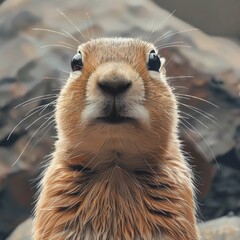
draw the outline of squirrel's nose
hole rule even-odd
[[[109,79],[110,80],[102,80],[98,83],[99,87],[104,93],[112,95],[116,95],[121,94],[125,92],[130,88],[132,84],[131,81],[130,81],[126,79],[113,80]]]

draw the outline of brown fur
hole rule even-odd
[[[181,152],[177,128],[178,117],[176,100],[165,80],[162,69],[160,75],[148,71],[146,66],[149,53],[155,47],[148,43],[134,39],[123,39],[103,39],[93,40],[82,45],[80,49],[83,54],[84,69],[75,77],[71,77],[63,88],[59,97],[56,109],[56,116],[58,136],[51,162],[44,175],[41,187],[41,192],[36,209],[34,227],[34,240],[47,239],[74,240],[200,240],[196,226],[194,197],[192,179],[192,174]],[[134,83],[125,100],[133,110],[129,111],[137,116],[140,112],[138,124],[121,124],[117,125],[97,124],[91,121],[91,116],[98,113],[98,109],[103,98],[96,87],[98,81],[107,78],[123,78],[129,79]],[[98,106],[92,111],[88,110],[88,104]]]

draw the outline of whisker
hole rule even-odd
[[[185,44],[185,42],[181,41],[174,41],[176,42],[171,42],[164,44],[160,45],[156,45],[156,47],[160,47],[173,45],[174,44],[175,45],[176,44],[180,45],[178,44]]]
[[[40,111],[39,115],[41,115],[49,106],[53,105],[56,101],[55,100],[47,104],[43,105],[43,109]]]
[[[167,61],[168,62],[164,64],[165,69],[171,61],[172,61],[175,56],[174,54],[172,57],[171,55],[171,58]],[[166,79],[168,79],[167,77]]]
[[[54,116],[55,115],[51,116],[44,122],[47,123],[45,127],[41,129],[41,132],[43,132],[49,125],[54,123],[55,125],[55,120]]]
[[[173,90],[175,90],[177,87],[177,89],[182,88],[180,89],[185,89],[189,90],[189,88],[184,86],[177,86],[175,85],[170,88]]]
[[[34,100],[30,102],[26,103],[23,105],[21,106],[24,107],[35,102],[38,102],[40,100],[41,100],[41,101],[50,99],[54,98],[54,100],[49,103],[46,103],[49,104],[55,101],[56,100],[56,96],[49,98],[44,98],[38,100]],[[46,104],[43,105],[39,105],[42,106],[44,107]]]
[[[25,115],[26,116],[32,112],[33,111],[37,110],[38,109],[37,113],[38,112],[40,112],[40,116],[42,112],[48,107],[55,104],[56,103],[56,99],[54,100],[49,103],[42,105],[36,107],[28,111]],[[43,109],[42,111],[40,110]]]
[[[196,132],[203,140],[208,147],[209,151],[210,149],[211,154],[213,157],[213,158],[217,165],[219,169],[220,169],[220,168],[217,161],[215,156],[209,144],[206,140],[200,133],[192,124],[187,121],[183,119],[187,124],[191,126],[191,128],[195,130],[195,134]]]
[[[167,80],[174,79],[183,79],[192,78],[195,76],[186,75],[188,76],[172,76],[166,77]]]
[[[191,48],[191,46],[187,45],[179,45],[175,44],[177,45],[170,45],[162,47],[158,47],[158,51],[159,50],[170,48],[179,47],[187,48]]]
[[[41,105],[29,110],[25,115],[27,117],[30,113],[35,111],[35,113],[37,113],[41,111],[41,108],[42,110],[45,106],[46,105],[48,104],[43,104],[45,105]]]
[[[181,111],[181,113],[186,115],[192,118],[198,122],[203,126],[208,129],[210,128],[207,126],[201,121],[195,117],[185,112]]]
[[[68,74],[69,75],[74,75],[79,76],[79,72],[75,72],[70,70],[70,71],[65,70],[61,68],[59,68],[57,69],[63,72]]]
[[[32,28],[33,31],[43,31],[53,33],[55,33],[66,37],[72,39],[70,36],[64,33],[56,31],[56,30],[47,29],[41,28]]]
[[[192,129],[186,125],[186,124],[181,121],[180,122],[181,124],[191,132],[195,134],[196,132]],[[188,123],[185,119],[185,118],[180,117],[181,120],[184,120]]]
[[[45,130],[47,125],[47,128],[50,124],[50,126],[46,131],[38,140],[31,148],[29,151],[29,153],[33,151],[33,150],[41,141],[47,134],[50,130],[55,124],[55,119],[54,119],[47,124],[46,125],[42,130],[41,128],[41,131]],[[50,118],[45,122],[48,122]]]
[[[57,44],[53,45],[55,44],[48,44],[50,45],[46,45],[39,47],[42,48],[54,47],[58,47],[70,49],[75,51],[77,50],[73,48],[68,46]]]
[[[45,77],[42,79],[48,79],[57,80],[61,80],[66,81],[67,79],[68,78],[63,78],[49,77]]]
[[[160,37],[160,39],[166,36],[167,36],[167,35],[172,33],[172,31],[168,31]],[[155,46],[155,44],[158,40],[158,39],[153,42],[154,44]]]
[[[198,31],[198,29],[194,28],[190,29],[180,31],[173,33],[171,33],[167,35],[165,34],[167,36],[163,36],[159,38],[155,41],[154,40],[154,44],[159,41],[169,37],[174,36],[178,34],[180,34],[192,31]]]
[[[211,121],[213,121],[213,123],[217,123],[213,120],[214,119],[216,120],[218,119],[211,114],[196,107],[190,106],[190,105],[179,102],[177,103],[189,109],[194,111],[194,112],[198,113],[203,116],[210,120]],[[212,117],[213,119],[211,119]]]
[[[56,95],[58,94],[45,94],[47,95],[38,96],[27,100],[21,103],[14,107],[14,109],[15,109],[22,106],[26,106],[26,104],[29,104],[33,102],[31,101],[36,101],[50,99],[58,96]]]
[[[37,130],[36,130],[28,141],[25,146],[22,150],[20,154],[13,164],[11,165],[14,166],[21,157],[30,143],[33,138],[42,127],[44,126],[45,122],[41,125],[40,124],[40,128],[39,126]]]
[[[199,145],[199,144],[196,143],[196,142],[188,132],[183,128],[182,129],[188,136],[198,148],[203,154],[206,160],[208,160],[208,159],[205,152],[203,150]]]
[[[164,18],[166,19],[162,19],[164,20],[154,29],[147,35],[146,40],[148,40],[154,32],[156,32],[169,18],[173,16],[173,15],[176,11],[175,9],[174,11],[169,14],[169,15]]]
[[[76,46],[62,41],[58,41],[58,43],[63,44],[67,46],[75,48]]]
[[[211,114],[196,107],[191,106],[186,104],[184,104],[180,102],[177,103],[181,105],[182,105],[191,110],[201,115],[206,118],[214,124],[222,131],[223,131],[228,138],[232,141],[232,138],[231,137],[221,125],[218,122],[214,121],[218,119]]]
[[[80,34],[85,40],[86,42],[87,40],[78,27],[66,16],[63,12],[58,9],[57,10],[58,12],[63,15],[66,20],[67,18],[67,20],[71,25],[72,23],[72,25]]]
[[[147,40],[148,38],[148,34],[149,36],[150,37],[153,32],[151,32],[149,34],[148,31],[149,29],[151,31],[152,28],[152,31],[153,31],[153,25],[154,21],[155,20],[151,19],[148,24],[145,31],[144,32],[144,33],[141,37],[140,35],[140,39]]]
[[[45,114],[34,121],[28,126],[24,129],[26,130],[30,128],[30,127],[43,118],[49,115],[50,114],[52,114],[52,112],[48,112],[50,113]]]
[[[27,119],[35,114],[41,110],[42,109],[38,109],[38,110],[25,117],[12,129],[7,138],[7,140],[9,140],[13,133],[19,125],[25,121]]]
[[[64,69],[58,67],[58,71],[59,70],[63,72],[68,74],[69,76],[70,73],[74,74],[74,72],[64,70]]]
[[[82,43],[78,40],[71,34],[65,30],[62,29],[62,31],[74,40],[79,44],[80,44]]]
[[[217,108],[218,108],[220,107],[215,104],[207,100],[191,95],[185,94],[176,93],[175,95],[180,96],[188,97],[193,98],[198,100],[209,104]]]
[[[88,19],[90,23],[91,33],[91,38],[89,39],[93,39],[94,35],[93,28],[93,24],[91,20],[90,16],[88,12],[84,13],[86,14]]]

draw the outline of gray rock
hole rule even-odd
[[[9,40],[9,39],[17,36],[21,30],[25,29],[34,25],[35,24],[40,22],[40,18],[36,16],[30,12],[25,10],[24,10],[20,12],[19,12],[15,15],[8,15],[1,24],[0,27],[1,37],[0,35],[0,40]]]
[[[199,225],[201,234],[204,240],[239,240],[240,238],[240,217],[223,217],[221,218],[209,221]]]
[[[31,214],[33,197],[35,193],[33,186],[34,184],[31,185],[30,182],[33,178],[33,176],[37,173],[26,171],[19,170],[15,173],[11,173],[5,180],[1,181],[0,198],[0,207],[1,217],[0,232],[1,234],[0,239],[4,239],[9,233],[23,221]]]
[[[32,238],[31,239],[32,233],[32,219],[30,218],[26,220],[17,227],[14,231],[7,239],[8,240],[31,240]]]
[[[203,219],[210,219],[217,218],[221,216],[225,215],[231,212],[237,215],[240,215],[240,184],[239,186],[240,180],[240,171],[236,169],[226,166],[222,164],[218,164],[219,168],[218,168],[215,176],[213,179],[213,183],[212,189],[209,195],[201,201],[200,207],[201,211],[201,215],[203,215]]]
[[[203,238],[203,240],[239,240],[240,238],[240,217],[224,217],[217,219],[200,224],[199,225],[201,235]],[[16,229],[10,236],[7,240],[31,240],[32,230],[32,220],[33,219],[29,218],[17,227]]]

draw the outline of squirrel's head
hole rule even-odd
[[[177,117],[176,103],[175,98],[165,78],[165,71],[163,67],[164,59],[159,57],[157,49],[152,44],[139,39],[123,38],[103,38],[90,41],[80,45],[71,63],[73,71],[62,90],[58,99],[56,112],[56,116],[58,132],[64,140],[68,141],[70,138],[72,143],[82,142],[82,146],[86,151],[90,151],[94,148],[99,150],[102,143],[107,140],[114,142],[122,141],[128,145],[132,140],[136,145],[141,144],[142,151],[147,151],[160,143],[163,148],[167,143],[170,136],[176,129]]]

